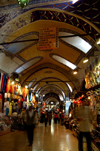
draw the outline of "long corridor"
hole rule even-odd
[[[26,131],[19,131],[17,130],[13,132],[11,132],[7,134],[0,136],[0,151],[78,151],[78,142],[77,138],[75,138],[70,130],[65,128],[65,126],[61,126],[60,124],[54,124],[52,120],[51,126],[47,125],[47,127],[44,126],[44,122],[42,125],[42,123],[38,124],[39,125],[35,128],[34,135],[34,139],[32,147],[28,147],[28,144]]]

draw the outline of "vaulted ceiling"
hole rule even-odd
[[[60,99],[60,95],[64,100],[66,96],[68,96],[71,91],[70,86],[74,91],[74,89],[79,90],[83,80],[85,76],[85,69],[95,56],[100,54],[100,46],[96,43],[98,38],[100,37],[100,0],[79,0],[75,3],[71,0],[59,0],[58,2],[55,0],[30,0],[28,6],[22,9],[22,8],[18,6],[17,0],[0,0],[0,70],[6,73],[10,76],[15,72],[20,75],[20,82],[22,86],[28,85],[35,92],[37,92],[42,95],[50,93],[56,93]],[[39,38],[41,30],[46,29],[53,29],[57,28],[58,32],[58,44],[57,48],[45,49],[40,49],[39,44]],[[90,61],[84,65],[83,62],[84,57],[89,57]],[[79,70],[77,75],[73,75],[73,70],[75,69]],[[71,68],[72,64],[68,68],[68,62],[65,61],[68,61],[73,64],[73,68]]]

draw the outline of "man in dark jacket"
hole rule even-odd
[[[29,108],[29,110],[26,110],[25,117],[26,129],[29,143],[29,146],[32,146],[33,140],[33,134],[35,126],[35,124],[39,123],[38,122],[37,117],[37,112],[32,109],[32,105],[30,105]]]

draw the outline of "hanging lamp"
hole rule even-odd
[[[24,8],[28,5],[29,1],[30,0],[17,0],[18,4],[20,7]]]
[[[83,63],[89,62],[87,61],[89,60],[86,56],[83,61]]]
[[[74,73],[73,74],[75,75],[79,72],[76,70],[72,72]]]
[[[100,37],[97,41],[97,44],[100,45]]]

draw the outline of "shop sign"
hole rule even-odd
[[[58,47],[58,28],[56,27],[52,27],[54,28],[45,28],[40,30],[39,37],[39,50],[44,50],[57,49]]]

